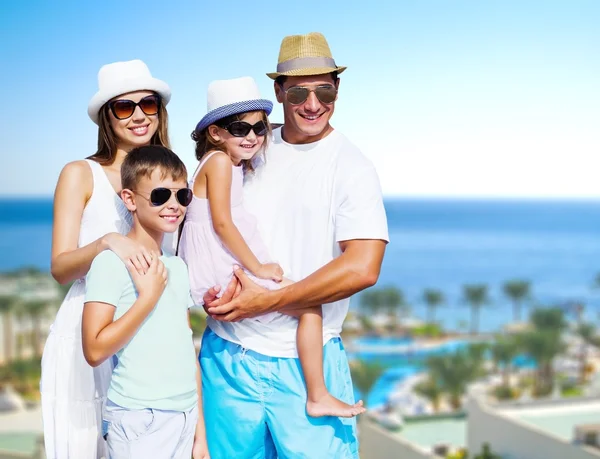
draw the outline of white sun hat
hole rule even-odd
[[[199,132],[219,120],[229,116],[246,112],[264,110],[268,116],[272,112],[273,104],[271,101],[261,98],[260,92],[255,80],[251,77],[243,77],[239,78],[213,81],[209,85],[207,95],[207,113],[196,126],[196,132]]]
[[[132,61],[117,62],[105,65],[98,71],[98,83],[99,89],[97,93],[93,96],[88,105],[88,114],[94,123],[98,124],[99,115],[99,111],[103,105],[114,97],[131,92],[143,90],[153,91],[159,94],[164,105],[167,105],[171,97],[171,91],[168,85],[164,82],[152,76],[146,64],[140,60],[130,60]]]

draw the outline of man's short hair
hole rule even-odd
[[[159,145],[149,145],[136,148],[130,151],[123,162],[121,168],[121,180],[122,188],[134,190],[140,180],[144,177],[150,178],[152,174],[156,169],[160,169],[162,174],[160,179],[164,179],[169,173],[174,181],[182,180],[187,182],[187,171],[185,165],[181,160],[174,152],[167,148]]]
[[[288,77],[289,76],[283,75],[279,75],[275,80],[275,81],[279,86],[283,86]],[[335,70],[334,72],[331,72],[330,74],[334,82],[335,83],[338,79],[338,74]]]

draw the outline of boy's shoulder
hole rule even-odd
[[[173,255],[164,253],[163,256],[163,261],[168,267],[172,269],[185,271],[187,274],[187,265],[183,259],[177,255]]]
[[[89,269],[104,271],[111,271],[115,274],[122,272],[127,272],[127,268],[121,259],[115,253],[110,250],[105,250],[101,252],[93,259],[91,268]]]

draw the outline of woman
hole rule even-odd
[[[46,453],[48,459],[86,459],[109,458],[102,434],[101,416],[112,369],[112,362],[108,361],[96,368],[89,367],[83,355],[81,340],[81,321],[85,288],[85,277],[95,256],[104,250],[112,250],[124,261],[130,260],[141,273],[149,267],[151,255],[140,245],[124,237],[131,227],[131,216],[119,196],[121,179],[120,166],[128,152],[136,147],[155,143],[169,148],[167,111],[165,107],[170,100],[171,92],[167,84],[152,77],[148,68],[141,60],[107,64],[98,73],[99,90],[89,102],[88,115],[98,126],[98,151],[87,159],[69,163],[62,170],[55,190],[51,270],[53,276],[61,285],[75,281],[61,305],[47,340],[42,359],[41,393]]]

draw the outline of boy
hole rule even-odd
[[[95,258],[86,279],[86,293],[82,323],[82,339],[84,355],[90,365],[96,366],[116,354],[117,360],[108,392],[104,420],[107,425],[106,435],[111,459],[132,458],[189,458],[208,459],[208,454],[203,417],[199,367],[192,340],[188,309],[192,305],[186,264],[179,257],[160,254],[164,234],[176,231],[192,198],[192,192],[187,186],[187,174],[184,164],[173,152],[162,146],[151,145],[134,149],[126,157],[121,168],[122,198],[133,217],[133,225],[128,237],[146,247],[153,255],[148,271],[140,274],[130,261],[127,266],[112,251],[104,251]]]

